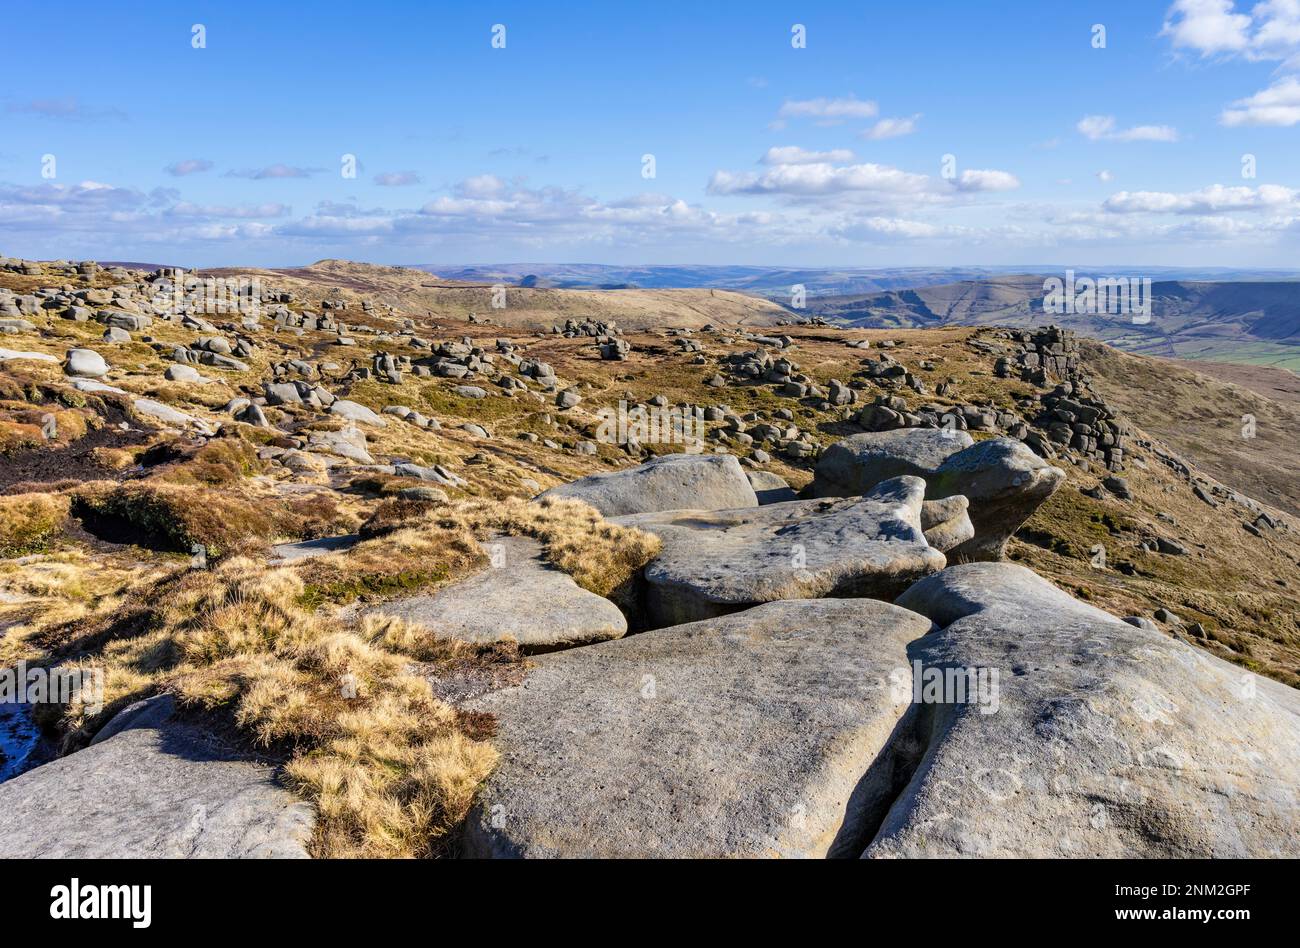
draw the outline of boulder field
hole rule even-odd
[[[493,565],[448,588],[371,607],[465,641],[485,643],[512,636],[531,657],[523,675],[462,699],[461,710],[494,716],[499,759],[452,848],[470,857],[581,857],[1300,856],[1300,694],[1148,626],[1135,625],[1078,600],[1022,566],[1000,561],[1008,538],[1059,485],[1064,475],[1014,440],[911,430],[855,435],[826,450],[803,500],[750,476],[731,455],[671,455],[629,469],[586,477],[539,495],[583,499],[612,520],[656,534],[663,549],[641,572],[636,595],[617,604],[584,589],[547,562],[536,539],[500,537],[486,545]],[[237,757],[163,699],[121,713],[87,748],[0,785],[0,855],[137,856],[298,856],[311,832],[311,809],[279,786],[269,763]],[[344,407],[348,427],[327,434],[336,454],[365,449],[353,425],[372,422]],[[276,553],[287,560],[319,551],[300,545]]]

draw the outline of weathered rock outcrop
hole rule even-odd
[[[751,509],[680,511],[617,518],[616,522],[655,533],[664,541],[660,555],[645,568],[647,606],[652,623],[658,626],[695,621],[775,600],[867,596],[891,598],[914,580],[945,567],[945,555],[927,544],[920,525],[924,483],[919,478],[903,477],[884,482],[861,498],[785,502]]]
[[[893,431],[871,432],[850,436],[828,447],[819,459],[809,491],[810,496],[821,497],[860,496],[882,481],[899,476],[929,477],[948,457],[974,445],[971,436],[962,430],[903,429]]]
[[[921,526],[927,543],[936,549],[946,553],[973,539],[975,530],[968,513],[969,503],[964,495],[955,495],[939,500],[928,500],[923,503],[921,511]]]
[[[883,603],[862,599],[775,602],[723,618],[663,629],[572,651],[542,656],[522,684],[478,698],[473,706],[497,715],[501,760],[466,824],[462,848],[469,857],[675,857],[822,856],[861,846],[862,815],[880,807],[892,775],[871,767],[906,706],[889,677],[906,664],[905,646],[930,628],[922,616]]]
[[[969,500],[968,515],[975,535],[945,549],[954,561],[1000,559],[1009,538],[1064,481],[1064,472],[1046,463],[1021,442],[1007,438],[995,438],[972,444],[965,433],[912,429],[850,436],[826,450],[808,492],[814,496],[855,496],[872,488],[880,475],[899,469],[925,479],[927,499],[941,500],[962,494]],[[940,544],[950,543],[961,529],[955,523],[952,529],[935,535]],[[959,448],[964,437],[968,446]]]
[[[1138,628],[1070,597],[1028,569],[1012,564],[978,563],[952,567],[913,586],[897,602],[932,619],[943,629],[915,642],[910,655],[926,669],[982,669],[998,671],[995,711],[972,703],[917,704],[911,718],[913,740],[897,740],[895,752],[912,756],[916,772],[887,815],[866,856],[1105,857],[1255,857],[1300,855],[1300,694],[1161,634]]]
[[[758,506],[758,498],[737,459],[730,455],[671,454],[663,456],[626,470],[594,474],[543,492],[539,497],[565,497],[584,501],[608,517],[659,511],[690,509],[717,510]]]
[[[276,784],[272,769],[265,764],[239,759],[204,731],[173,719],[170,698],[162,697],[128,709],[112,721],[91,746],[38,767],[0,786],[0,858],[54,857],[58,858],[305,857],[314,819],[311,806]]]
[[[946,459],[931,476],[927,477],[927,497],[936,500],[963,494],[969,501],[968,512],[975,536],[951,550],[949,554],[956,561],[1000,559],[1011,536],[1065,480],[1065,472],[1046,463],[1021,442],[1004,437],[981,442]]]

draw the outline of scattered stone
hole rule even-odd
[[[57,363],[60,361],[57,357],[47,354],[34,352],[18,351],[0,348],[0,363],[6,362],[12,360],[17,361],[21,360],[38,361]]]
[[[107,374],[109,370],[107,363],[101,355],[93,350],[81,348],[69,350],[64,365],[64,370],[67,375],[80,377],[97,378]]]
[[[353,422],[359,422],[377,427],[386,427],[388,422],[369,408],[359,403],[342,399],[336,399],[329,407],[329,413],[346,419]]]
[[[337,431],[319,431],[309,433],[308,450],[342,457],[363,464],[373,464],[374,460],[368,451],[364,432],[352,425]]]
[[[168,381],[189,382],[200,382],[204,380],[198,371],[191,366],[180,364],[172,364],[165,371],[164,376]]]
[[[1162,537],[1156,537],[1156,546],[1159,552],[1169,555],[1174,555],[1183,556],[1188,554],[1187,549],[1181,544],[1175,541]]]
[[[746,470],[746,476],[754,490],[760,506],[776,503],[782,503],[796,500],[797,496],[794,491],[784,479],[770,472],[755,470]]]
[[[1102,481],[1102,485],[1109,491],[1117,497],[1123,500],[1133,500],[1133,494],[1126,478],[1112,475],[1107,477]]]
[[[1136,616],[1125,616],[1123,621],[1135,627],[1149,631],[1160,632],[1159,626],[1154,622],[1146,617]]]
[[[212,427],[200,419],[176,409],[169,405],[148,398],[136,398],[132,403],[133,410],[138,414],[161,422],[166,425],[181,428],[194,428],[202,433],[211,434]]]

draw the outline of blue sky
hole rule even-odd
[[[295,265],[330,256],[386,263],[571,262],[863,266],[992,264],[1295,266],[1300,227],[1300,0],[1135,2],[733,3],[312,3],[51,4],[8,0],[5,76],[0,98],[0,254],[211,265]],[[791,44],[796,23],[807,31],[803,49]],[[347,154],[358,159],[355,178],[342,174]],[[496,24],[504,25],[505,48],[492,47]],[[206,46],[195,49],[193,25],[202,24]],[[1242,176],[1247,155],[1254,157],[1255,177]]]

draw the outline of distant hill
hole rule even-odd
[[[419,264],[410,267],[459,281],[528,285],[524,281],[560,288],[612,289],[637,287],[651,289],[688,288],[726,289],[760,295],[786,305],[795,285],[803,286],[809,298],[865,295],[974,281],[995,281],[1031,274],[1042,276],[1065,273],[1066,265],[915,267],[790,267],[707,265],[612,265],[598,264],[495,263],[475,265]],[[1300,279],[1300,272],[1241,268],[1174,268],[1141,266],[1140,273],[1154,280],[1238,282]],[[1074,268],[1079,274],[1094,276],[1128,272],[1130,268],[1118,267]]]
[[[1044,311],[1044,276],[1020,274],[878,293],[809,298],[806,312],[846,325],[862,328],[922,328],[958,325],[1003,325],[1029,327],[1052,321],[1127,351],[1185,359],[1211,359],[1300,369],[1300,281],[1156,281],[1151,284],[1151,320],[1143,325],[1124,315],[1060,314]]]
[[[526,287],[508,281],[504,309],[493,309],[493,287],[503,279],[467,281],[418,269],[326,259],[306,267],[275,269],[228,268],[199,271],[205,276],[263,276],[266,282],[290,287],[312,301],[338,292],[347,298],[366,298],[403,316],[464,320],[473,313],[479,320],[504,327],[545,330],[568,319],[612,320],[625,329],[664,328],[699,328],[710,323],[728,326],[768,327],[792,320],[794,314],[763,298],[731,291],[708,289],[624,289],[611,291],[547,286],[540,278]]]

